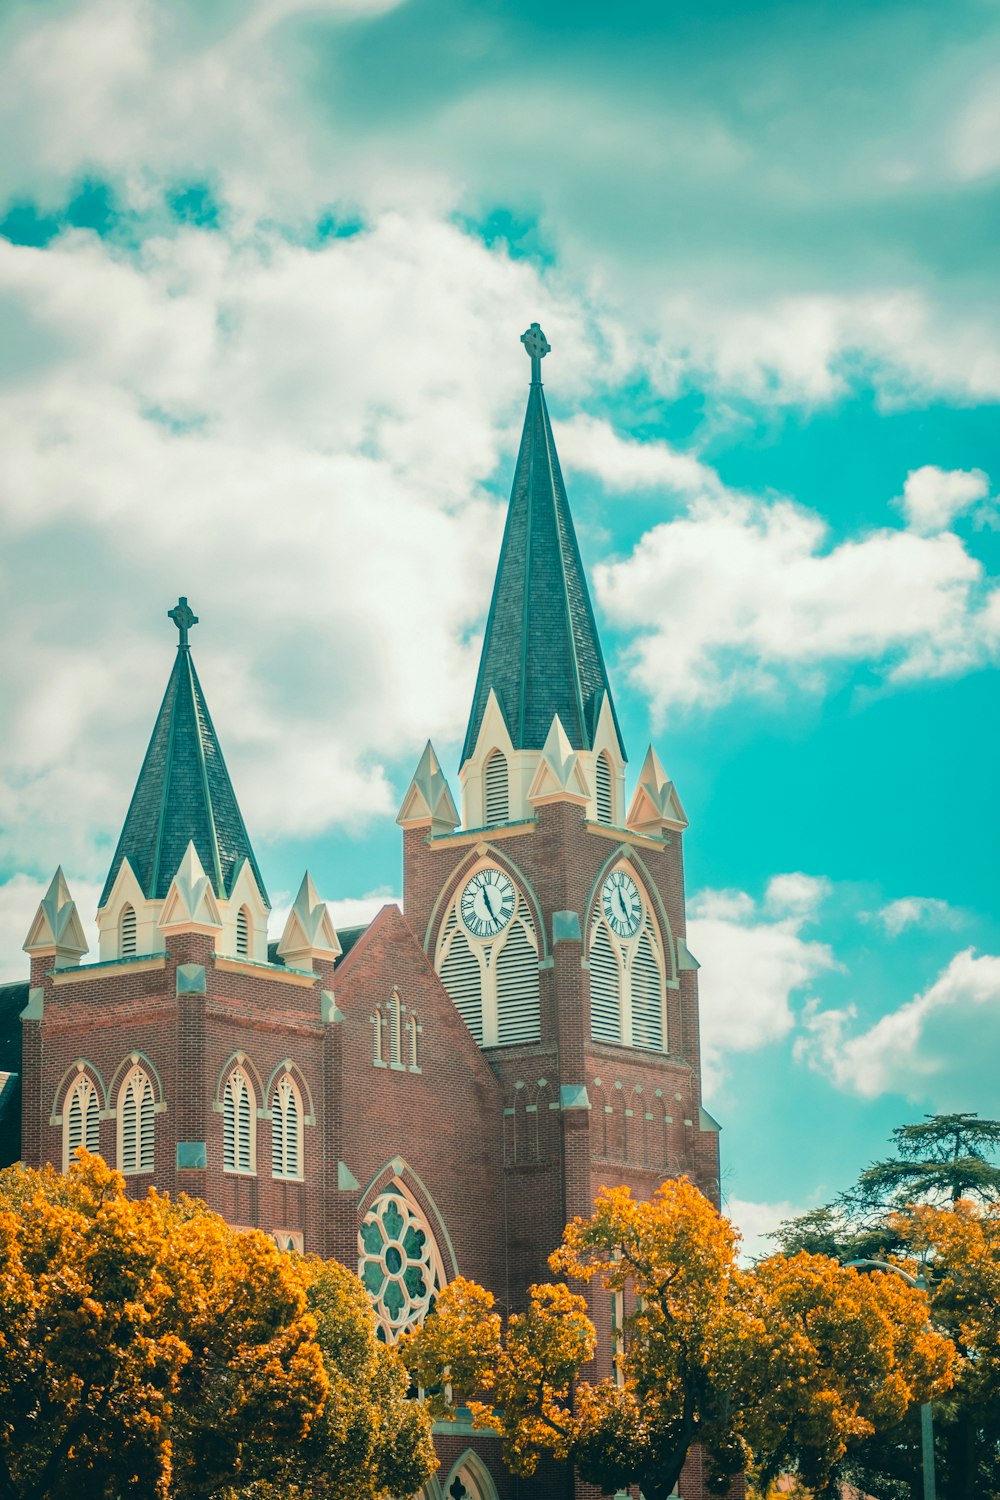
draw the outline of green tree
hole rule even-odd
[[[996,1294],[997,1216],[1000,1211],[1000,1123],[967,1112],[932,1116],[892,1132],[897,1155],[873,1164],[831,1204],[783,1224],[775,1237],[783,1251],[819,1250],[845,1261],[858,1258],[899,1258],[913,1270],[920,1264],[930,1286],[930,1313],[935,1326],[954,1342],[962,1355],[953,1392],[935,1408],[935,1426],[939,1493],[947,1500],[1000,1500],[1000,1367],[990,1355],[992,1333],[968,1314],[977,1299],[986,1307]],[[921,1493],[920,1435],[916,1412],[909,1412],[898,1425],[883,1428],[857,1448],[841,1471],[863,1491],[884,1500],[906,1500]],[[980,1254],[953,1261],[973,1225],[979,1225]]]
[[[128,1198],[123,1178],[83,1151],[68,1175],[13,1168],[0,1174],[0,1500],[71,1500],[72,1496],[207,1497],[288,1489],[300,1477],[302,1444],[328,1481],[324,1493],[374,1497],[431,1472],[426,1415],[418,1404],[401,1411],[404,1375],[395,1355],[378,1344],[361,1289],[340,1269],[280,1253],[269,1236],[234,1230],[199,1203],[150,1193],[139,1201]],[[350,1412],[343,1390],[353,1368],[358,1402]],[[335,1488],[342,1475],[352,1488]]]
[[[721,1494],[743,1469],[764,1489],[783,1469],[794,1468],[817,1494],[833,1493],[833,1475],[847,1451],[882,1425],[897,1421],[910,1403],[949,1387],[953,1346],[928,1327],[926,1300],[900,1280],[887,1291],[825,1256],[774,1256],[748,1272],[736,1264],[737,1234],[692,1184],[666,1181],[651,1202],[634,1202],[627,1188],[603,1189],[591,1218],[572,1221],[550,1263],[554,1270],[619,1296],[626,1308],[616,1378],[593,1383],[579,1378],[595,1347],[585,1302],[563,1285],[532,1287],[528,1311],[502,1323],[489,1293],[466,1282],[446,1287],[433,1315],[402,1351],[417,1381],[440,1391],[434,1402],[442,1416],[453,1412],[456,1399],[470,1403],[476,1423],[501,1433],[507,1462],[518,1472],[531,1473],[542,1451],[573,1460],[582,1477],[607,1491],[638,1483],[649,1500],[666,1500],[694,1443],[705,1452],[712,1487]]]

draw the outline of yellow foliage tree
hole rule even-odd
[[[667,1500],[694,1443],[703,1447],[715,1491],[723,1493],[744,1469],[764,1489],[786,1467],[822,1494],[849,1445],[951,1382],[952,1345],[928,1328],[926,1300],[901,1282],[889,1295],[854,1272],[820,1256],[773,1257],[751,1271],[736,1265],[737,1234],[689,1181],[671,1180],[648,1202],[635,1202],[627,1188],[603,1189],[590,1219],[574,1219],[550,1260],[553,1270],[620,1295],[626,1310],[615,1379],[593,1382],[578,1379],[595,1346],[585,1303],[562,1286],[531,1288],[529,1311],[508,1320],[506,1336],[489,1294],[467,1282],[444,1291],[434,1316],[406,1342],[403,1354],[420,1383],[438,1389],[437,1408],[445,1415],[458,1400],[470,1401],[477,1424],[501,1433],[508,1463],[518,1472],[531,1472],[543,1450],[574,1461],[582,1477],[608,1491],[638,1483],[648,1500]]]
[[[279,1252],[272,1239],[258,1232],[237,1232],[199,1203],[156,1194],[132,1201],[121,1176],[82,1150],[69,1175],[12,1168],[0,1175],[0,1500],[61,1500],[81,1496],[214,1496],[295,1481],[301,1445],[309,1443],[330,1495],[342,1471],[363,1500],[383,1494],[393,1480],[392,1441],[398,1441],[401,1474],[431,1472],[426,1416],[406,1419],[397,1411],[406,1379],[393,1354],[379,1346],[361,1288],[338,1284],[348,1273]],[[356,1383],[367,1439],[345,1420],[339,1335],[369,1358]],[[386,1406],[385,1442],[376,1441],[381,1403]]]

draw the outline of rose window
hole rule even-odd
[[[440,1259],[432,1234],[416,1206],[398,1185],[394,1185],[374,1202],[364,1217],[358,1236],[359,1274],[372,1301],[379,1324],[378,1336],[390,1344],[402,1332],[420,1323],[431,1309],[443,1283]]]

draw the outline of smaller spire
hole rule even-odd
[[[222,927],[222,918],[210,879],[206,874],[193,841],[189,841],[177,871],[167,892],[159,922],[160,930],[177,929],[217,929]]]
[[[580,754],[573,749],[558,715],[554,715],[540,758],[538,767],[528,792],[528,801],[534,806],[555,801],[569,801],[585,805],[590,799],[590,788],[580,763]]]
[[[54,954],[56,968],[75,966],[89,950],[77,909],[60,866],[55,873],[45,896],[40,903],[23,946],[30,955]]]
[[[673,782],[668,777],[654,749],[650,745],[640,772],[638,784],[627,819],[627,826],[643,832],[660,833],[664,828],[680,832],[688,827],[689,823]]]
[[[179,632],[178,650],[189,650],[188,632],[193,625],[199,623],[199,619],[190,608],[186,596],[180,596],[177,605],[171,610],[167,612],[167,617],[173,621]]]
[[[290,967],[308,970],[312,968],[314,959],[333,961],[341,954],[342,950],[326,904],[320,898],[308,870],[304,876],[277,949],[278,956]]]
[[[460,819],[451,791],[431,742],[428,740],[415,773],[405,795],[396,820],[398,825],[404,827],[430,827],[432,834],[450,833],[458,826]]]
[[[521,337],[521,341],[531,360],[531,383],[541,385],[541,360],[550,352],[551,347],[538,323],[534,321]]]

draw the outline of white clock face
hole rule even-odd
[[[462,893],[460,906],[463,923],[474,936],[482,938],[495,936],[505,928],[513,915],[516,903],[515,887],[509,877],[499,869],[492,867],[480,870],[469,880]]]
[[[637,885],[630,875],[623,870],[615,870],[608,876],[603,885],[601,898],[603,911],[612,930],[620,937],[632,937],[638,931],[642,918],[642,902]]]

